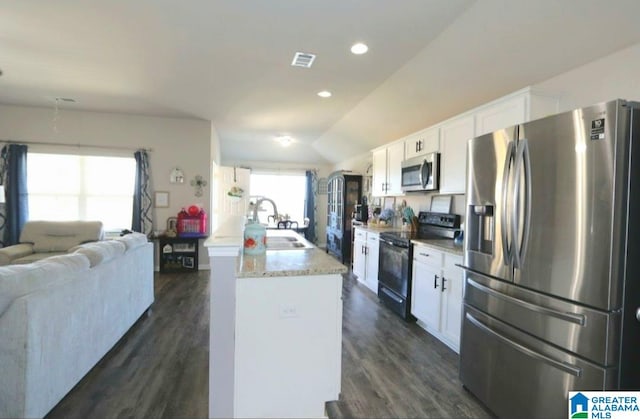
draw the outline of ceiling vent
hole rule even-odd
[[[313,54],[308,53],[296,52],[296,53],[291,64],[292,66],[296,66],[306,68],[310,68],[316,56]]]

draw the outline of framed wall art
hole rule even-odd
[[[169,192],[163,191],[156,191],[154,195],[154,206],[157,208],[168,208],[169,206]]]

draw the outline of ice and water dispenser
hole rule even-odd
[[[467,218],[466,237],[468,249],[474,251],[490,255],[493,254],[493,249],[495,238],[495,230],[494,205],[470,205],[468,209]]]

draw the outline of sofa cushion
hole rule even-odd
[[[31,264],[0,266],[0,316],[4,312],[14,299],[46,287],[52,286],[66,280],[71,276],[79,272],[88,270],[90,266],[89,259],[85,256],[81,254],[67,254],[63,255],[50,257]]]
[[[143,245],[148,242],[148,238],[144,233],[134,232],[117,238],[113,240],[119,241],[125,244],[127,250],[135,248]]]
[[[74,246],[88,242],[102,240],[104,235],[102,222],[98,221],[28,221],[25,224],[20,236],[20,243],[33,243],[34,252],[59,252],[66,251]]]
[[[26,256],[11,260],[11,264],[27,264],[39,261],[53,256],[57,256],[66,254],[68,252],[49,252],[45,253],[33,253]]]
[[[79,246],[75,252],[85,255],[89,259],[91,268],[99,264],[113,259],[118,256],[123,254],[126,250],[125,244],[119,241],[113,240],[106,240],[104,241],[84,244]]]

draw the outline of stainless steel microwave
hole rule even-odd
[[[431,191],[439,189],[439,163],[440,157],[439,153],[430,153],[425,155],[405,160],[402,164],[401,185],[403,192],[418,191]]]

